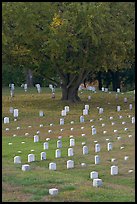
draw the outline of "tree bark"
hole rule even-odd
[[[97,77],[98,82],[99,84],[99,88],[98,86],[99,90],[102,90],[102,75],[100,71],[99,70]]]
[[[78,95],[78,90],[80,85],[84,80],[87,76],[89,72],[88,72],[84,70],[83,70],[77,75],[73,75],[69,74],[69,75],[67,74],[63,79],[61,84],[62,92],[62,100],[66,101],[75,102],[73,103],[80,101],[81,101],[79,96]]]
[[[111,72],[112,76],[112,83],[113,91],[117,91],[117,88],[120,88],[120,82],[119,71],[113,71]]]
[[[26,82],[28,86],[28,87],[32,87],[33,85],[33,77],[32,72],[29,68],[26,75]]]

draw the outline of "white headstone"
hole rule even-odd
[[[39,111],[39,116],[42,117],[44,116],[44,112],[43,111]]]
[[[99,114],[102,114],[103,112],[103,108],[99,108]]]
[[[40,136],[36,135],[34,137],[34,142],[38,142],[39,141],[39,137]]]
[[[19,113],[18,114],[18,109],[14,109],[14,112],[13,113],[14,117],[18,117]]]
[[[35,161],[35,155],[33,154],[28,154],[28,162],[32,162]]]
[[[13,107],[10,107],[9,112],[12,113],[13,113],[14,110]]]
[[[120,88],[117,88],[117,93],[120,93]]]
[[[66,110],[62,110],[61,112],[61,116],[66,116]]]
[[[135,122],[135,117],[132,117],[132,124],[136,123]]]
[[[105,88],[105,92],[108,92],[108,88]]]
[[[112,150],[112,146],[113,147],[111,142],[107,144],[107,149],[108,151]]]
[[[120,109],[120,106],[117,106],[117,110],[119,113]]]
[[[80,123],[83,123],[84,121],[84,116],[80,116]]]
[[[89,94],[88,99],[89,100],[91,100],[91,96]]]
[[[129,109],[132,110],[132,104],[129,104]]]
[[[49,170],[56,170],[56,163],[52,162],[50,163],[49,164]]]
[[[69,112],[69,106],[65,106],[65,108],[64,108],[66,112]]]
[[[30,165],[26,164],[25,164],[23,165],[22,166],[22,171],[29,171],[30,169]]]
[[[97,179],[98,177],[98,172],[94,171],[90,172],[90,178],[93,179]]]
[[[85,109],[89,110],[89,105],[85,105]]]
[[[21,157],[19,156],[15,156],[14,159],[14,163],[17,164],[21,163]]]
[[[127,103],[127,98],[124,98],[124,103]]]
[[[55,156],[56,158],[60,158],[61,156],[61,150],[60,149],[56,149],[55,152]]]
[[[92,135],[96,134],[96,128],[94,126],[92,129]]]
[[[89,154],[88,153],[88,147],[87,146],[83,146],[83,155]]]
[[[74,168],[74,161],[72,160],[68,160],[67,163],[67,169]]]
[[[111,165],[111,175],[117,175],[118,173],[118,166],[113,165],[112,167]]]
[[[70,140],[70,146],[75,146],[75,140],[76,139],[72,138]]]
[[[44,142],[43,145],[44,150],[49,148],[48,142]]]
[[[60,118],[60,125],[64,125],[64,118]]]
[[[57,148],[62,148],[62,142],[63,141],[59,140],[57,142]]]
[[[99,187],[103,185],[102,183],[102,179],[96,178],[98,179],[93,179],[93,186],[95,187]]]
[[[4,117],[4,124],[9,123],[9,117]]]
[[[103,93],[105,89],[103,88],[105,87],[102,87],[102,91]]]
[[[100,152],[100,144],[95,144],[95,152]]]
[[[83,109],[83,115],[88,115],[88,109]]]
[[[73,148],[68,148],[68,156],[73,156],[74,155]]]
[[[58,189],[56,188],[53,188],[49,189],[49,194],[53,196],[57,195],[58,193]]]
[[[42,160],[46,160],[46,152],[42,152],[40,153],[41,159]]]
[[[100,162],[100,156],[99,155],[95,155],[95,164],[99,164]]]

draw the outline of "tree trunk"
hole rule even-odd
[[[26,75],[26,82],[28,86],[28,87],[32,87],[33,85],[33,77],[32,72],[29,68]]]
[[[78,95],[78,88],[80,87],[74,86],[70,86],[68,89],[67,86],[63,85],[61,86],[62,90],[62,99],[60,99],[64,101],[75,102],[73,103],[80,101],[81,101]]]
[[[114,71],[111,72],[112,76],[112,83],[113,91],[117,91],[117,88],[120,88],[120,84],[119,71],[114,72]]]
[[[102,75],[100,71],[99,70],[97,77],[98,82],[99,84],[99,88],[98,86],[99,90],[102,90]]]

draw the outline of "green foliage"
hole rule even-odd
[[[56,79],[58,84],[61,78],[63,85],[68,86],[78,86],[85,78],[88,74],[100,71],[114,70],[118,70],[130,68],[135,60],[134,54],[135,50],[135,6],[134,2],[51,2],[2,2],[2,14],[3,20],[2,24],[3,64],[7,63],[15,67],[22,65],[23,69],[31,68],[36,76],[37,80],[43,79],[43,76],[47,77],[54,81]],[[70,80],[74,78],[76,83]]]

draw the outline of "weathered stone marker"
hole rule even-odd
[[[74,168],[74,161],[72,160],[68,160],[67,163],[67,169]]]
[[[57,195],[58,193],[58,189],[56,188],[53,188],[49,189],[49,194],[53,196]]]
[[[42,160],[46,160],[46,152],[42,152],[40,153],[41,159]]]
[[[87,146],[83,146],[83,155],[87,155],[88,153],[88,147]]]
[[[28,162],[32,162],[35,161],[35,155],[33,154],[28,154]]]
[[[118,173],[118,166],[113,165],[112,167],[111,165],[111,175],[117,175]]]
[[[91,179],[95,179],[98,178],[98,172],[94,171],[90,172],[90,177]]]
[[[30,165],[26,164],[25,164],[23,165],[22,166],[22,171],[29,171],[30,169]]]
[[[14,159],[14,163],[17,164],[21,163],[21,157],[19,156],[15,156]]]
[[[93,185],[94,187],[98,187],[102,186],[103,182],[102,184],[102,179],[96,178],[97,179],[93,179]]]
[[[74,155],[73,148],[68,148],[68,156],[73,156]]]
[[[99,164],[100,162],[100,156],[99,155],[95,155],[95,164]]]
[[[56,149],[55,152],[55,158],[60,158],[61,156],[61,150],[60,149]]]
[[[49,170],[56,170],[56,163],[52,162],[50,163],[49,164]]]
[[[44,150],[49,148],[48,142],[44,142],[43,145]]]

